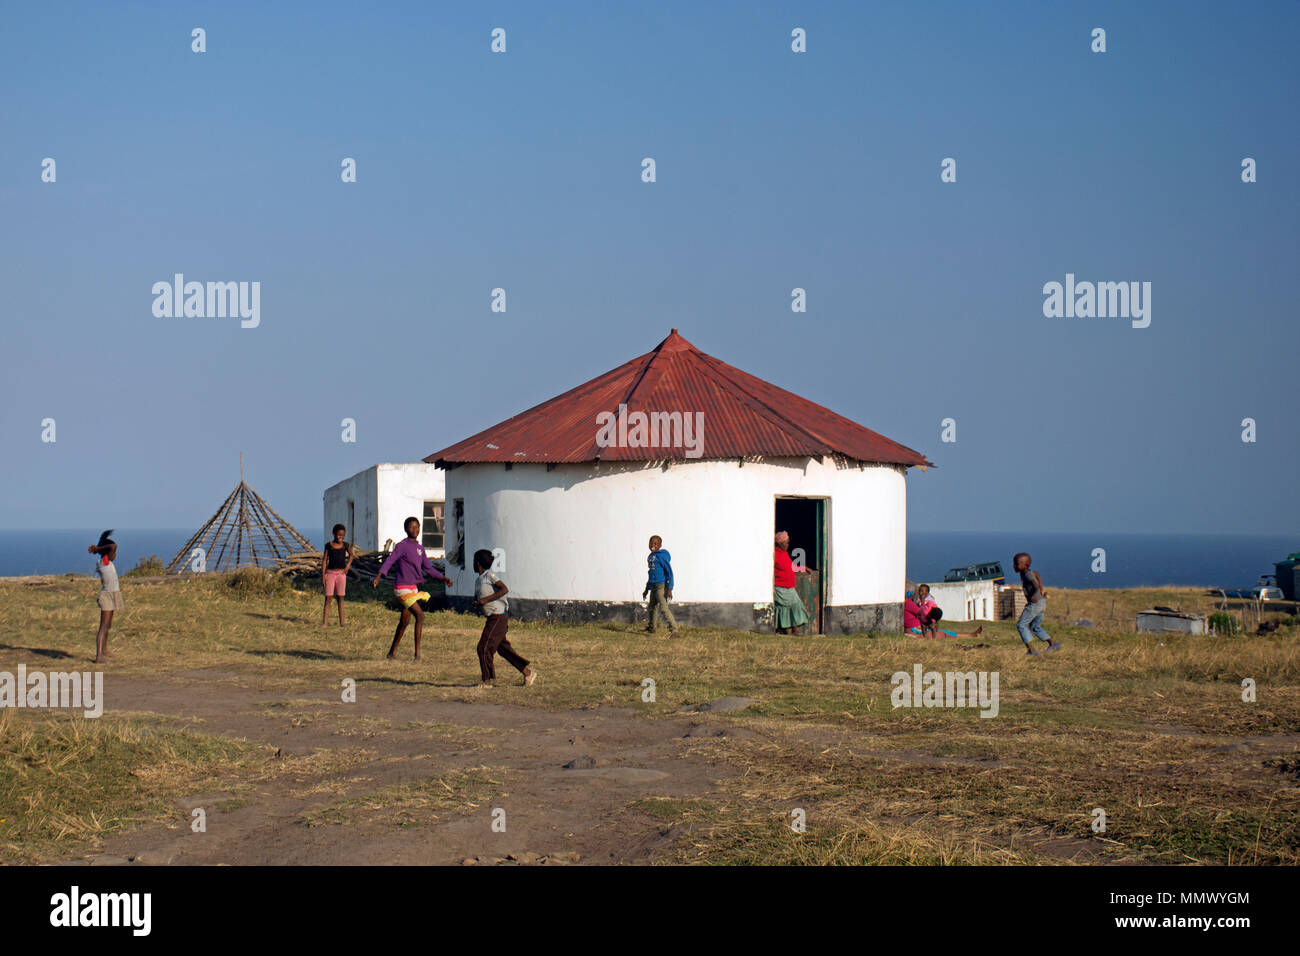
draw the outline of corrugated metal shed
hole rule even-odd
[[[928,467],[932,465],[923,455],[814,403],[742,371],[698,350],[675,330],[652,351],[552,399],[425,458],[426,462],[445,464],[494,462],[573,463],[600,461],[661,461],[665,460],[840,456],[858,461]],[[617,413],[620,403],[630,412],[703,414],[702,454],[686,456],[680,448],[646,447],[603,447],[597,443],[597,415],[602,412]]]

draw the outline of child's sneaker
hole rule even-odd
[[[1039,652],[1027,646],[1026,651],[1026,656],[1042,656]]]
[[[1059,642],[1053,641],[1049,645],[1045,650],[1048,652],[1054,652],[1060,650],[1061,646]]]
[[[536,679],[537,675],[536,671],[529,666],[525,668],[523,674],[526,687],[527,686],[532,686]]]

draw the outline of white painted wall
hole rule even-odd
[[[355,527],[349,527],[348,538],[355,546],[367,550],[378,550],[390,538],[397,542],[405,536],[402,523],[407,516],[422,517],[425,500],[443,500],[446,474],[431,464],[417,463],[379,463],[340,482],[324,491],[324,521],[319,548],[329,536],[329,530],[336,523],[348,524],[348,499],[355,501]],[[444,552],[430,548],[429,557],[441,558]]]
[[[377,503],[377,485],[376,478],[378,466],[372,466],[326,489],[323,496],[323,526],[318,540],[312,543],[320,549],[330,537],[330,530],[336,522],[348,525],[347,538],[354,546],[367,550],[375,550]],[[348,499],[354,500],[355,523],[350,524],[348,514]]]
[[[903,469],[887,465],[843,466],[803,458],[756,463],[702,461],[650,467],[631,463],[560,465],[548,472],[542,464],[470,464],[446,472],[447,513],[453,514],[453,498],[465,499],[466,568],[448,568],[455,580],[454,594],[469,595],[472,587],[472,553],[479,548],[504,548],[503,578],[518,597],[566,600],[638,601],[645,582],[649,535],[662,535],[677,578],[674,601],[771,603],[774,502],[776,495],[828,496],[830,569],[827,604],[842,605],[901,602],[905,589],[906,480]]]
[[[930,588],[931,595],[943,613],[943,620],[955,621],[996,620],[996,587],[993,581],[970,581],[966,582],[926,582]]]

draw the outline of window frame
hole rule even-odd
[[[424,501],[421,513],[421,528],[420,537],[421,545],[426,548],[445,552],[446,540],[446,500],[429,499]],[[430,544],[428,538],[432,536],[437,536],[441,541],[437,544]],[[430,531],[427,524],[431,521],[436,522],[435,530]],[[425,513],[432,509],[437,513],[431,516]]]

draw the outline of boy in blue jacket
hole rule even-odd
[[[648,574],[647,583],[642,596],[643,600],[649,594],[649,623],[646,633],[655,633],[660,612],[668,623],[670,637],[677,634],[677,625],[668,604],[671,599],[674,580],[669,551],[662,549],[662,538],[656,534],[649,539]]]

